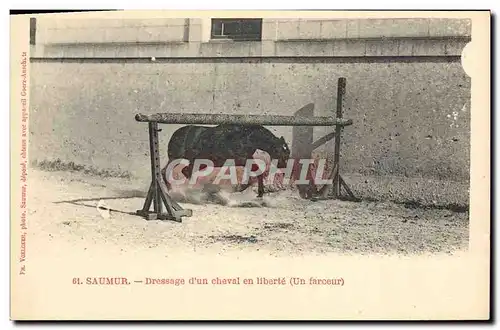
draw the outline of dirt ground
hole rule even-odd
[[[266,195],[263,205],[255,205],[256,195],[254,191],[241,194],[230,194],[234,205],[204,204],[180,204],[185,208],[193,209],[193,216],[184,218],[182,223],[170,221],[146,221],[134,213],[142,207],[148,182],[116,178],[101,178],[74,172],[46,172],[30,168],[28,191],[28,226],[32,253],[49,254],[64,245],[76,250],[116,252],[121,255],[147,250],[163,257],[177,253],[194,253],[223,254],[247,251],[263,253],[271,256],[320,255],[327,253],[354,254],[404,254],[451,253],[468,249],[469,225],[469,212],[455,212],[445,209],[408,208],[403,205],[384,202],[310,201],[301,199],[296,191],[282,191]],[[109,218],[103,217],[96,207],[100,200],[111,209]]]

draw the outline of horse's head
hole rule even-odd
[[[289,159],[290,155],[290,150],[283,136],[276,140],[278,141],[275,145],[275,153],[274,157],[277,158],[278,162],[277,167],[280,168],[286,168],[288,159]]]
[[[315,182],[317,167],[316,169],[316,164],[313,163],[308,166],[308,170],[307,179],[308,183],[304,185],[297,185],[298,191],[299,189],[299,194],[302,198],[306,199],[310,199],[318,194],[318,190]]]
[[[310,199],[317,195],[318,191],[315,185],[314,184],[310,184],[308,185],[297,185],[297,188],[299,192],[300,197],[304,199]]]

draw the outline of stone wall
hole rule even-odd
[[[354,119],[354,125],[345,129],[342,147],[343,172],[365,175],[387,175],[469,181],[470,80],[463,70],[460,61],[461,51],[470,38],[470,23],[466,20],[352,20],[314,21],[264,20],[263,42],[204,42],[206,22],[200,19],[164,20],[96,21],[95,22],[59,21],[50,23],[39,20],[37,43],[31,50],[30,156],[33,160],[54,159],[129,171],[140,178],[150,175],[147,125],[135,122],[134,113],[177,112],[250,113],[292,115],[309,103],[314,103],[314,115],[333,115],[335,107],[338,77],[347,77],[347,93],[345,101],[345,117]],[[169,137],[179,125],[164,126],[161,135],[163,158]],[[273,127],[276,133],[282,135],[293,145],[292,127]],[[331,130],[327,128],[314,128],[314,141]],[[331,157],[332,141],[316,151]]]

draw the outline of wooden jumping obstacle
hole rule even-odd
[[[352,125],[352,120],[342,119],[342,109],[346,83],[346,78],[339,78],[338,85],[336,117],[302,117],[271,115],[236,115],[214,114],[174,113],[160,113],[147,115],[143,114],[136,114],[135,119],[139,122],[148,122],[151,163],[151,173],[152,179],[143,208],[136,213],[148,220],[171,220],[182,222],[182,217],[192,217],[192,210],[183,208],[169,196],[166,185],[163,181],[161,173],[159,147],[158,124],[203,124],[207,125],[232,124],[245,124],[275,126],[336,126],[335,134],[329,134],[313,143],[311,151],[335,137],[334,156],[334,167],[328,179],[333,179],[333,194],[329,194],[329,185],[325,185],[320,191],[320,199],[340,198],[340,190],[342,186],[353,199],[355,197],[339,173],[340,145],[341,132],[343,127]],[[167,212],[163,213],[163,204]],[[149,210],[153,203],[153,211]]]

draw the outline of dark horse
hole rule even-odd
[[[252,159],[257,149],[267,152],[272,158],[278,161],[277,168],[285,168],[290,155],[290,150],[283,137],[278,138],[267,129],[260,125],[251,125],[224,124],[214,127],[199,126],[191,125],[185,126],[175,131],[170,140],[168,146],[168,152],[169,164],[172,160],[185,158],[191,163],[181,171],[187,179],[190,179],[193,172],[194,160],[199,159],[207,159],[213,162],[215,167],[222,167],[227,159],[233,159],[236,166],[245,166],[248,159]],[[258,197],[262,197],[264,193],[263,174],[257,176],[258,182]],[[250,183],[242,186],[241,192],[247,189]],[[165,180],[165,174],[168,163],[162,171]]]

